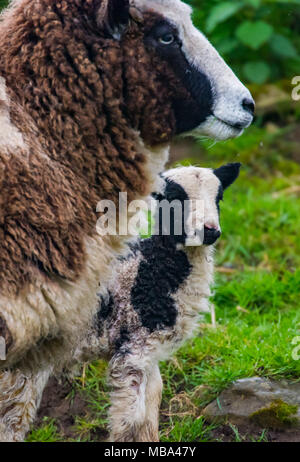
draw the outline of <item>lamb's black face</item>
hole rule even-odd
[[[168,62],[183,85],[191,96],[191,98],[180,98],[179,95],[174,94],[173,104],[173,108],[176,120],[176,132],[178,134],[190,131],[201,125],[213,112],[213,94],[210,81],[204,73],[189,64],[182,50],[182,42],[179,36],[177,28],[166,20],[160,20],[145,37],[145,43],[148,48],[154,50],[160,57]]]

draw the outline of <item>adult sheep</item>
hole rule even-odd
[[[101,198],[117,201],[119,191],[127,191],[129,201],[147,196],[153,189],[157,173],[162,170],[168,157],[168,144],[174,135],[188,132],[223,139],[239,135],[252,121],[254,106],[250,93],[239,81],[202,34],[192,26],[190,8],[179,0],[14,0],[2,16],[0,26],[0,271],[0,336],[6,341],[6,360],[1,362],[0,389],[0,418],[5,422],[7,408],[12,409],[7,393],[8,384],[17,394],[23,382],[31,380],[32,367],[37,366],[41,372],[33,387],[32,403],[40,399],[39,390],[52,372],[61,370],[85,327],[95,313],[98,284],[105,285],[116,254],[122,251],[122,239],[113,236],[101,237],[96,234],[96,205]],[[25,421],[16,418],[13,425],[19,426],[18,440],[24,435],[30,418]],[[60,361],[51,362],[53,350]],[[16,373],[21,370],[23,379]]]

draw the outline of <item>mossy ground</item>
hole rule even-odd
[[[281,429],[289,428],[295,425],[297,422],[295,415],[298,409],[298,406],[289,404],[280,399],[272,401],[269,406],[258,410],[251,415],[250,419],[261,427]]]

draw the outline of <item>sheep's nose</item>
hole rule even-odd
[[[253,116],[255,111],[255,103],[253,99],[251,98],[245,98],[244,100],[243,98],[242,105],[243,109],[248,112]]]
[[[235,123],[234,127],[240,130],[241,129],[247,128],[252,121],[254,116],[255,108],[255,103],[252,97],[247,97],[242,100],[241,105],[242,111],[241,115],[241,119],[240,121]]]
[[[214,244],[221,235],[221,231],[218,229],[210,225],[205,225],[204,228],[204,237],[203,244],[206,245],[210,245]]]
[[[216,91],[213,114],[217,119],[227,125],[240,131],[250,126],[253,121],[253,119],[255,108],[255,103],[250,91],[234,79],[232,80],[227,78],[222,84],[217,84],[217,89],[218,87],[220,92]]]

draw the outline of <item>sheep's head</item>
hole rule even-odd
[[[118,42],[124,53],[124,70],[123,77],[126,81],[126,103],[127,113],[133,127],[139,129],[146,142],[153,145],[170,139],[175,134],[188,133],[207,136],[217,139],[225,139],[239,135],[253,122],[254,102],[249,92],[241,83],[207,40],[192,24],[191,15],[191,8],[179,0],[102,0],[99,8],[98,23],[114,40]]]
[[[123,139],[129,139],[127,128],[132,128],[140,132],[144,141],[151,146],[169,142],[174,135],[188,133],[222,139],[238,136],[252,123],[254,108],[254,102],[249,92],[241,83],[207,40],[193,25],[191,18],[191,8],[179,0],[15,0],[3,18],[2,27],[2,54],[7,68],[4,72],[13,76],[11,85],[18,88],[22,99],[24,93],[33,93],[32,101],[25,102],[34,106],[36,99],[41,102],[34,116],[38,124],[44,108],[46,117],[53,108],[53,102],[49,100],[49,92],[52,91],[56,109],[80,125],[80,134],[87,132],[91,144],[92,131],[103,132],[109,123],[110,131],[124,132],[117,144],[119,150]],[[107,119],[97,123],[93,117],[98,110],[98,118]],[[36,107],[30,107],[30,114],[34,113]],[[19,76],[16,82],[15,75]]]
[[[154,199],[159,200],[159,205],[157,209],[156,224],[160,227],[155,231],[160,235],[170,235],[175,242],[189,246],[210,245],[214,244],[221,235],[219,202],[223,199],[223,192],[238,178],[241,164],[237,163],[231,163],[214,170],[208,168],[188,167],[182,167],[169,170],[162,175],[162,179],[161,192],[153,194]]]

